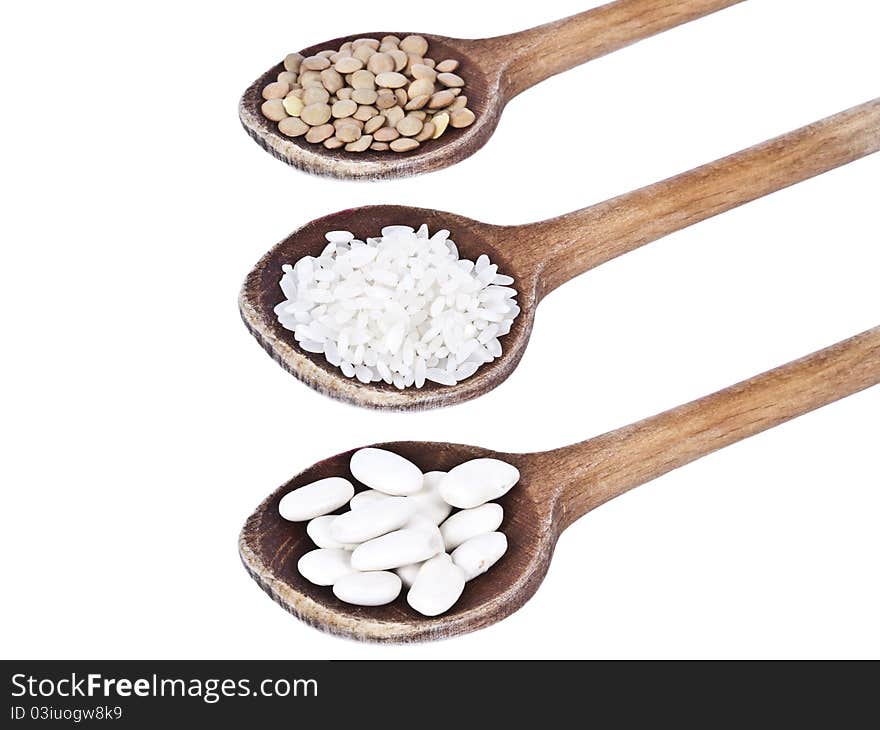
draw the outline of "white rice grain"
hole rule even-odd
[[[326,234],[327,245],[319,257],[306,256],[293,264],[284,264],[280,284],[285,300],[274,308],[280,324],[292,332],[303,351],[325,355],[326,361],[362,383],[383,382],[399,389],[424,386],[426,381],[451,386],[473,375],[481,365],[491,362],[502,354],[500,338],[507,334],[519,312],[513,278],[500,273],[485,253],[475,261],[459,259],[457,247],[445,228],[430,236],[426,224],[416,231],[407,225],[384,226],[379,237],[359,240],[349,231],[331,231]]]

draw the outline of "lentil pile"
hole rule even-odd
[[[448,127],[463,128],[474,123],[475,115],[467,106],[464,79],[455,73],[459,60],[447,59],[438,62],[428,56],[428,41],[421,36],[411,35],[402,39],[389,35],[381,39],[362,38],[344,43],[338,50],[328,49],[306,58],[295,52],[284,58],[284,71],[262,89],[262,115],[277,124],[280,132],[289,138],[304,137],[306,141],[332,149],[344,148],[348,152],[380,151],[407,152],[442,136]]]

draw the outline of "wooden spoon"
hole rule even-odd
[[[311,173],[340,178],[381,179],[419,174],[451,165],[476,152],[491,136],[508,101],[521,92],[551,76],[640,40],[735,4],[743,0],[620,0],[589,11],[520,33],[482,40],[458,39],[421,33],[428,40],[430,57],[438,61],[449,58],[461,61],[457,73],[465,79],[468,107],[476,114],[476,122],[464,129],[448,129],[440,139],[426,142],[410,153],[375,152],[349,153],[342,150],[328,150],[319,144],[310,144],[302,138],[288,138],[277,131],[277,124],[266,119],[261,113],[262,89],[285,69],[280,63],[268,70],[246,90],[240,102],[239,113],[243,126],[253,139],[276,158]],[[342,43],[361,37],[380,39],[389,32],[371,32],[337,38],[301,50],[305,57],[326,49],[338,49]],[[410,33],[394,32],[401,39]]]
[[[880,147],[880,98],[694,170],[576,212],[543,222],[514,226],[494,226],[447,212],[388,205],[345,210],[316,220],[291,234],[263,257],[247,277],[240,296],[240,310],[246,326],[271,356],[299,379],[327,395],[359,405],[400,410],[423,409],[453,404],[481,395],[501,383],[516,367],[528,342],[538,302],[551,291],[568,280],[622,254],[709,217],[877,151]],[[431,231],[449,228],[463,258],[474,259],[486,252],[502,273],[514,276],[521,310],[509,334],[501,338],[503,354],[454,387],[427,383],[424,388],[399,390],[383,382],[366,385],[347,378],[321,356],[300,349],[291,332],[280,325],[272,309],[283,299],[279,286],[282,264],[293,263],[304,255],[318,255],[325,245],[324,232],[342,229],[363,237],[376,235],[384,225],[405,224],[416,227],[425,222]]]
[[[301,485],[332,475],[353,479],[348,467],[354,449],[318,463],[294,477],[262,503],[244,525],[239,544],[241,557],[249,573],[271,597],[300,619],[323,630],[357,639],[384,642],[405,642],[446,638],[487,626],[514,612],[533,595],[546,573],[559,534],[580,517],[616,496],[700,457],[880,382],[880,331],[878,327],[826,349],[700,399],[585,442],[547,452],[524,454],[499,453],[479,447],[445,443],[405,442],[378,445],[404,455],[425,471],[447,469],[475,457],[495,457],[518,466],[522,479],[500,502],[505,510],[502,530],[508,538],[509,551],[489,572],[468,583],[459,602],[447,614],[434,618],[421,617],[406,604],[404,595],[385,607],[367,608],[349,605],[337,600],[330,589],[312,585],[298,574],[296,564],[301,555],[314,548],[303,523],[287,522],[277,514],[280,497]]]

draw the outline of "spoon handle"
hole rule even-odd
[[[543,296],[570,279],[620,255],[703,220],[880,150],[880,99],[875,99],[820,121],[676,176],[564,216],[519,227],[527,243],[515,253],[525,258],[524,264],[542,270],[539,295]]]
[[[705,397],[584,442],[534,456],[536,463],[530,467],[558,476],[561,481],[562,526],[566,527],[588,511],[633,488],[710,453],[825,405],[880,383],[880,327],[876,327],[854,337]]]
[[[579,14],[525,31],[489,39],[484,42],[496,58],[508,58],[505,76],[509,98],[542,81],[551,76],[656,34],[738,3],[744,0],[619,0]]]

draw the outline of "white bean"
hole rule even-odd
[[[330,525],[337,519],[338,515],[325,515],[313,519],[309,521],[306,529],[307,533],[314,543],[320,548],[354,550],[357,546],[356,542],[349,544],[340,542],[333,539],[330,534]]]
[[[424,563],[419,562],[407,565],[396,568],[394,572],[400,577],[403,584],[406,588],[410,588],[413,584],[419,570]]]
[[[375,489],[369,489],[356,493],[349,503],[350,509],[354,510],[382,500],[392,498],[388,495]]]
[[[300,574],[312,583],[321,586],[333,585],[342,577],[352,572],[351,559],[352,552],[340,549],[327,549],[322,548],[308,552],[303,555],[298,562],[297,567]]]
[[[347,503],[355,493],[352,485],[347,479],[339,477],[329,477],[303,486],[284,495],[279,504],[279,512],[283,518],[292,521],[305,521],[330,513]]]
[[[407,529],[417,530],[421,532],[434,544],[439,545],[442,552],[443,539],[438,526],[429,518],[421,514],[416,513],[411,518],[404,526]]]
[[[364,485],[390,495],[397,496],[413,494],[419,491],[423,485],[423,475],[418,467],[400,455],[383,449],[365,448],[355,452],[350,461],[350,469],[354,477]]]
[[[495,503],[487,503],[475,508],[463,510],[454,514],[441,524],[439,529],[443,538],[446,551],[452,551],[466,541],[474,537],[496,531],[503,521],[503,508]]]
[[[330,528],[330,537],[342,543],[362,543],[403,527],[415,513],[415,504],[405,497],[390,497],[339,515]]]
[[[439,489],[443,499],[453,506],[464,509],[472,508],[501,497],[509,491],[519,480],[519,472],[516,467],[500,460],[491,458],[478,458],[459,465],[450,470],[440,484]]]
[[[424,474],[423,481],[423,488],[418,492],[409,496],[410,500],[415,500],[417,511],[438,525],[449,516],[452,508],[442,497],[439,492],[439,483],[445,476],[445,472],[437,471],[432,471]]]
[[[374,572],[353,572],[343,577],[333,585],[333,593],[341,600],[347,603],[365,606],[377,606],[386,604],[395,600],[401,591],[401,579],[393,573],[384,571],[376,571]]]
[[[463,570],[466,582],[486,572],[505,554],[508,545],[506,537],[502,532],[490,532],[469,539],[456,548],[451,555],[453,562]]]
[[[425,562],[420,569],[407,595],[407,601],[412,608],[426,616],[436,616],[450,609],[460,597],[466,582],[463,570],[453,563],[449,555],[442,553]]]
[[[381,536],[359,545],[352,554],[352,565],[356,570],[363,571],[389,570],[409,564],[424,561],[443,551],[443,542],[439,534],[434,535],[422,529],[414,528],[404,528]]]

